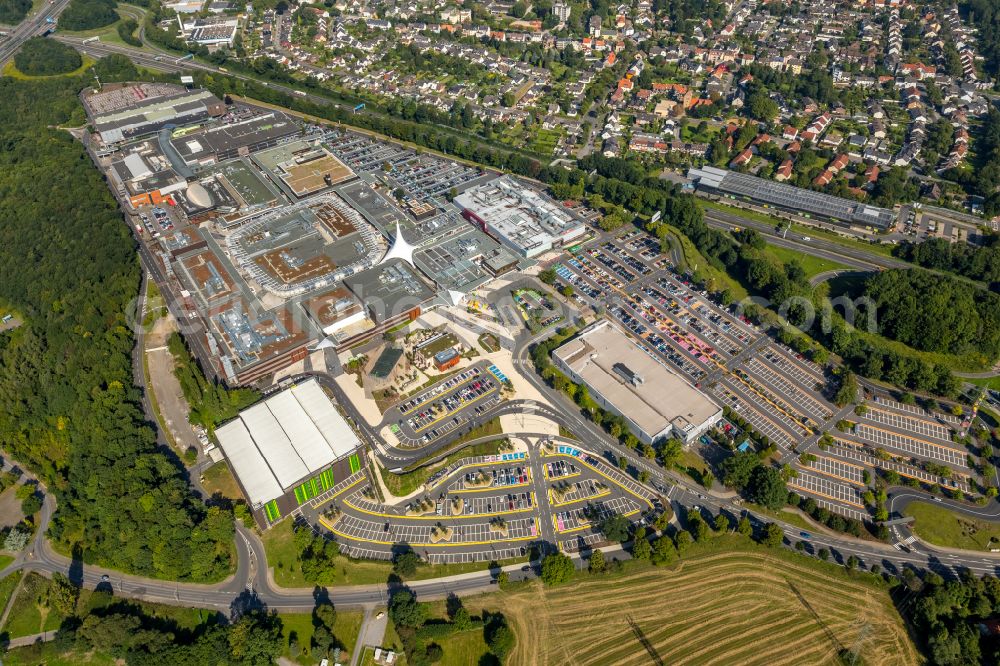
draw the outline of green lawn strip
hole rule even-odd
[[[978,386],[993,390],[997,390],[1000,391],[1000,377],[990,377],[986,378],[961,378],[962,380]]]
[[[3,655],[3,666],[38,666],[42,664],[46,666],[116,666],[122,662],[112,656],[92,651],[72,650],[66,651],[64,646],[51,642],[46,642],[9,650]]]
[[[915,522],[910,525],[911,530],[920,538],[934,545],[978,551],[985,551],[992,547],[998,547],[997,541],[1000,541],[1000,524],[974,519],[951,511],[945,507],[923,502],[913,502],[903,511],[904,515],[915,517]]]
[[[12,555],[4,553],[0,553],[0,570],[6,568],[10,563],[14,561],[15,557]]]
[[[793,260],[797,260],[804,270],[807,278],[811,278],[821,273],[837,270],[850,270],[850,267],[834,261],[815,256],[793,249],[769,244],[768,251],[777,257],[784,263],[788,263]]]
[[[873,243],[863,240],[855,240],[830,231],[793,222],[790,230],[800,235],[821,238],[834,242],[843,246],[857,249],[886,257],[892,257],[892,245]],[[785,221],[776,217],[753,211],[721,203],[699,198],[698,203],[705,209],[715,209],[774,227]]]
[[[357,560],[341,556],[335,559],[334,575],[330,580],[318,581],[307,580],[302,573],[292,539],[292,521],[284,520],[265,532],[262,538],[267,556],[268,566],[274,569],[274,579],[279,586],[289,588],[309,587],[316,584],[327,585],[356,585],[385,583],[392,572],[392,565],[389,561]],[[426,564],[419,566],[415,574],[406,580],[421,580],[486,570],[489,562],[473,562],[458,564]],[[521,561],[520,559],[504,560],[501,565],[511,564]]]
[[[454,633],[446,637],[433,640],[441,646],[443,653],[443,659],[438,663],[444,666],[464,666],[468,664],[488,663],[481,660],[489,652],[482,627],[477,625],[474,629]],[[446,609],[446,602],[442,600],[427,603],[428,619],[449,621]],[[471,615],[476,619],[481,609],[475,606],[465,606]]]
[[[28,574],[24,580],[15,598],[6,622],[2,629],[11,638],[33,635],[44,631],[44,627],[50,623],[48,616],[59,614],[39,604],[39,599],[43,600],[50,583],[48,579],[36,574]]]

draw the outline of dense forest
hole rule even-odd
[[[964,243],[955,243],[939,238],[930,239],[920,243],[904,242],[893,248],[893,255],[926,268],[951,272],[995,287],[994,283],[1000,283],[1000,235],[990,233],[980,247]]]
[[[56,125],[84,123],[76,93],[92,80],[89,76],[24,81],[0,78],[0,199],[0,298],[25,316],[25,324],[0,337],[0,448],[36,472],[56,497],[59,504],[50,533],[60,550],[77,552],[86,561],[134,573],[171,579],[218,580],[232,568],[233,517],[216,509],[208,510],[192,496],[177,462],[158,450],[154,428],[144,419],[139,392],[133,385],[130,355],[134,342],[127,311],[139,287],[139,268],[132,239],[101,176],[78,141]],[[134,69],[116,60],[101,68],[102,75],[134,74]]]
[[[59,17],[59,28],[67,30],[76,31],[93,29],[109,25],[117,21],[119,17],[115,9],[117,5],[116,0],[72,0]]]
[[[882,335],[919,350],[952,354],[979,353],[992,360],[1000,357],[1000,295],[978,289],[958,280],[919,270],[889,270],[874,274],[865,283],[864,294],[873,301],[877,311],[877,328]]]
[[[9,24],[13,25],[20,22],[25,17],[32,6],[32,0],[0,0],[0,23]]]
[[[44,76],[62,74],[72,72],[82,66],[82,56],[73,48],[60,42],[42,37],[35,37],[26,41],[14,57],[15,66],[21,73],[31,76]]]

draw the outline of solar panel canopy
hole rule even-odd
[[[317,473],[330,464],[354,451],[361,441],[314,378],[279,393],[241,412],[239,417],[217,429],[216,436],[252,506],[257,507],[279,497],[301,481]]]

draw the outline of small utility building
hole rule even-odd
[[[311,379],[272,396],[240,413],[239,417],[216,429],[216,436],[234,474],[259,524],[266,528],[301,505],[328,490],[360,469],[360,440],[315,379]]]

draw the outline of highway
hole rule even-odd
[[[0,44],[0,68],[9,60],[23,43],[32,37],[43,34],[47,30],[54,26],[45,20],[50,17],[55,19],[69,4],[69,0],[55,0],[49,4],[44,5],[34,14],[27,18],[10,31]]]

